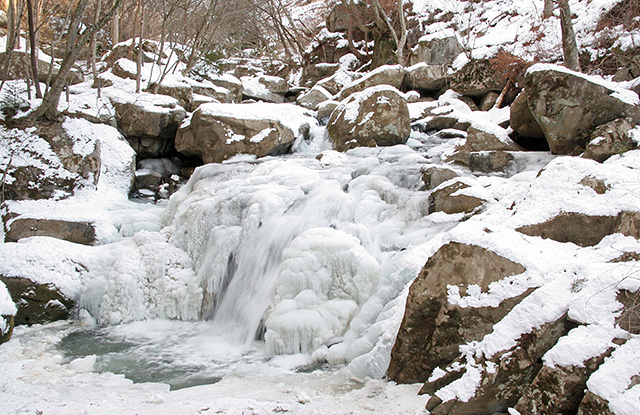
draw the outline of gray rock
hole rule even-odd
[[[434,368],[446,366],[459,355],[458,345],[475,339],[479,340],[492,330],[493,324],[501,319],[518,301],[512,301],[503,307],[480,309],[463,309],[449,305],[447,299],[447,289],[449,285],[464,287],[475,283],[485,291],[489,284],[511,275],[519,274],[525,271],[524,267],[481,247],[452,242],[438,250],[428,261],[410,288],[404,317],[392,352],[388,373],[390,379],[400,383],[425,382]]]
[[[447,168],[437,167],[428,167],[424,172],[422,176],[422,180],[424,184],[424,190],[431,190],[437,187],[441,184],[458,176],[456,172],[452,170]]]
[[[421,62],[406,69],[406,73],[403,83],[404,87],[408,89],[415,89],[430,92],[438,91],[446,85],[447,77],[447,70],[441,65],[431,65]]]
[[[316,109],[318,105],[333,98],[333,95],[328,92],[325,88],[316,85],[311,89],[297,98],[297,104],[309,109]]]
[[[545,135],[537,121],[529,109],[528,100],[526,91],[522,91],[516,98],[510,107],[510,125],[513,130],[522,136],[528,138],[546,142]]]
[[[616,97],[617,92],[602,84],[594,82],[581,74],[550,66],[535,65],[528,70],[524,79],[524,85],[528,95],[529,108],[543,131],[553,154],[578,155],[584,151],[588,139],[595,128],[619,118],[630,118],[632,125],[640,121],[640,106],[631,104]]]
[[[352,94],[338,106],[331,115],[327,128],[327,132],[336,150],[343,151],[360,146],[389,146],[405,143],[410,134],[410,124],[408,107],[403,95],[395,88],[388,86],[380,86],[367,89],[361,92]]]
[[[413,63],[424,62],[430,65],[448,65],[454,62],[458,55],[463,52],[463,49],[456,37],[452,35],[453,36],[424,38],[419,40],[416,50],[411,57],[411,62]]]
[[[627,119],[617,119],[597,127],[591,134],[591,136],[587,143],[583,157],[602,162],[614,155],[623,153],[634,149],[638,147],[637,142],[631,137],[630,132],[634,127]]]
[[[405,70],[401,65],[384,65],[370,72],[366,75],[345,86],[340,92],[339,96],[339,100],[344,100],[352,94],[363,91],[368,88],[381,85],[389,85],[397,89],[400,89],[404,80]]]
[[[489,59],[480,59],[470,61],[457,71],[453,75],[450,79],[450,88],[464,95],[475,97],[480,97],[485,95],[492,91],[500,92],[504,87],[505,82],[501,77],[502,74],[495,70]]]

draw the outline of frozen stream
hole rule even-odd
[[[7,388],[6,405],[15,413],[84,413],[98,408],[100,413],[177,413],[188,407],[187,413],[271,413],[290,412],[302,414],[383,413],[411,414],[424,412],[425,398],[416,395],[420,385],[393,385],[383,380],[403,312],[407,289],[429,256],[442,244],[447,231],[459,223],[464,215],[428,214],[429,191],[422,191],[422,174],[428,166],[440,164],[440,155],[459,143],[414,132],[407,145],[384,148],[357,148],[344,154],[324,149],[320,139],[291,156],[203,166],[197,169],[189,182],[161,209],[119,203],[112,211],[112,222],[119,233],[102,246],[81,247],[45,238],[33,238],[17,248],[30,252],[45,252],[52,269],[71,274],[71,280],[60,280],[78,292],[78,320],[30,328],[18,327],[11,342],[3,345],[1,384]],[[512,174],[526,169],[520,180],[529,181],[548,156],[532,154],[514,164]],[[477,178],[461,171],[466,180],[483,180],[492,193],[504,194],[512,190],[511,180],[498,176]]]

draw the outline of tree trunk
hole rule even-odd
[[[44,97],[40,105],[32,114],[32,119],[38,119],[42,118],[54,121],[57,117],[57,106],[69,72],[80,55],[82,49],[92,36],[109,22],[123,2],[123,0],[114,0],[111,8],[97,23],[87,27],[78,38],[77,41],[69,51],[63,60],[56,79],[52,82],[52,86]],[[76,12],[80,6],[84,10],[87,0],[80,0],[76,8]],[[74,13],[74,16],[78,15],[78,21],[82,16],[82,14]]]
[[[37,98],[42,98],[42,94],[39,83],[38,76],[38,58],[37,54],[38,48],[36,36],[36,29],[37,21],[36,23],[37,16],[35,15],[36,11],[33,6],[33,0],[27,0],[29,34],[30,46],[30,57],[32,77],[34,83],[36,95]]]
[[[97,35],[98,34],[94,33],[91,38],[91,66],[94,83],[97,79]],[[97,0],[96,3],[93,24],[97,24],[98,22],[101,10],[101,0]],[[98,81],[98,97],[100,97],[101,90],[100,89],[100,84]]]
[[[543,19],[547,19],[549,18],[553,15],[553,11],[554,7],[553,4],[553,0],[544,0]]]
[[[118,11],[114,16],[114,17],[111,23],[111,34],[112,46],[115,46],[118,42],[119,44],[120,32],[119,28],[120,20],[120,12]]]
[[[140,94],[141,88],[141,77],[143,58],[143,40],[144,12],[144,7],[143,0],[138,0],[138,6],[140,19],[139,28],[139,35],[138,50],[137,63],[136,86],[136,92]]]
[[[562,35],[563,52],[564,56],[565,66],[571,70],[580,71],[579,54],[572,22],[572,14],[567,0],[558,0],[558,4],[560,9],[560,15]]]
[[[17,27],[20,25],[16,25],[16,19],[15,0],[9,0],[8,8],[7,13],[7,26],[8,34],[7,32],[6,52],[12,51],[14,49],[15,45]]]

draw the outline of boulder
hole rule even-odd
[[[503,151],[487,151],[483,152],[470,152],[469,162],[468,166],[472,172],[490,173],[499,172],[505,173],[513,166],[515,166],[515,157],[511,153]]]
[[[423,36],[419,41],[411,57],[411,64],[422,62],[431,65],[448,65],[454,62],[458,55],[463,52],[463,48],[454,33],[444,31],[431,35]]]
[[[158,84],[151,84],[148,91],[155,94],[166,95],[175,98],[180,106],[189,111],[192,109],[193,95],[193,90],[192,86],[185,82],[175,81]],[[203,90],[199,90],[200,93]]]
[[[600,365],[611,351],[611,349],[603,355],[590,359],[581,366],[543,366],[537,374],[532,383],[525,391],[514,408],[522,414],[537,415],[544,415],[552,413],[562,415],[576,414],[585,395],[586,383],[589,377]]]
[[[471,213],[483,205],[486,201],[477,197],[461,194],[456,195],[455,193],[470,186],[460,181],[457,181],[447,186],[438,189],[429,195],[429,213],[442,212],[449,214],[466,213]]]
[[[315,109],[321,103],[332,99],[333,95],[329,93],[326,89],[321,86],[316,85],[307,92],[298,97],[296,101],[297,104],[309,109]]]
[[[136,61],[138,56],[138,42],[136,41],[134,45],[131,45],[132,39],[116,44],[102,59],[110,66],[113,66],[118,60],[124,58],[132,61]],[[154,56],[150,54],[157,52],[159,47],[158,43],[152,40],[144,39],[142,43],[143,58],[143,62],[148,63],[153,62]]]
[[[586,145],[585,151],[582,156],[588,158],[601,162],[616,154],[621,154],[639,147],[637,141],[632,137],[630,132],[635,127],[626,119],[620,118],[597,127],[592,133]]]
[[[456,172],[450,169],[441,167],[428,167],[424,172],[422,176],[422,180],[424,184],[424,190],[431,190],[437,187],[441,184],[459,176]]]
[[[193,93],[193,100],[195,101],[197,97],[194,95],[201,95],[210,98],[209,102],[214,102],[210,100],[220,103],[235,103],[240,102],[242,92],[240,91],[240,96],[228,89],[214,84],[210,82],[198,82],[192,81],[190,83]],[[202,98],[198,97],[199,101],[203,101],[196,105],[193,101],[190,109],[195,110],[199,104],[206,102]]]
[[[11,339],[15,323],[15,315],[0,315],[0,319],[3,319],[0,322],[0,344],[7,342]]]
[[[24,79],[30,76],[30,53],[14,50],[11,57],[11,65],[8,71],[6,79]],[[50,58],[45,59],[38,57],[38,80],[45,84],[49,78],[51,62]],[[81,69],[73,67],[70,71],[67,77],[67,81],[69,85],[73,85],[84,82],[84,76]],[[55,62],[51,71],[51,83],[57,77],[60,66]],[[0,55],[0,66],[4,69],[6,65],[7,53],[3,51]]]
[[[4,283],[0,282],[0,344],[4,343],[10,340],[13,330],[15,322],[15,315],[17,311],[16,307]]]
[[[17,312],[15,318],[15,325],[34,324],[41,324],[69,318],[69,314],[75,303],[62,294],[53,284],[39,284],[34,282],[27,278],[0,275],[0,279],[6,286],[10,294],[13,301],[17,307]]]
[[[25,218],[19,217],[9,221],[6,225],[6,231],[5,238],[7,242],[15,242],[21,239],[36,236],[47,236],[85,245],[93,245],[96,240],[95,228],[93,223],[82,221],[74,221],[54,219],[47,219]]]
[[[240,105],[232,104],[204,104],[193,113],[190,119],[181,126],[176,137],[176,150],[189,157],[199,157],[206,163],[218,163],[230,158],[237,154],[251,154],[259,157],[282,154],[289,151],[295,139],[308,134],[311,117],[301,116],[301,108],[290,104],[253,103]]]
[[[243,89],[243,99],[248,99],[270,103],[284,103],[284,93],[277,93],[270,90],[269,87],[259,80],[264,79],[263,75],[258,77],[254,76],[244,76],[241,78]]]
[[[581,402],[576,415],[614,415],[614,414],[609,407],[608,401],[589,391],[587,391],[584,397]]]
[[[304,67],[301,79],[301,85],[305,86],[310,87],[314,86],[317,82],[323,79],[328,78],[334,75],[340,68],[340,63],[318,63],[316,64],[311,64]]]
[[[181,122],[186,116],[186,112],[178,103],[176,99],[164,95],[148,94],[130,95],[120,94],[109,98],[115,109],[118,129],[125,137],[139,157],[160,157],[164,155],[171,149],[176,132]]]
[[[363,91],[368,88],[383,85],[389,85],[397,89],[400,89],[404,80],[405,70],[401,65],[384,65],[370,72],[366,75],[358,79],[347,85],[340,91],[339,98],[342,101],[354,93]]]
[[[462,95],[466,95],[472,97],[481,97],[492,91],[500,92],[504,88],[505,80],[501,79],[502,74],[496,70],[489,59],[478,59],[476,60],[471,60],[460,69],[455,72],[450,78],[450,82],[449,87]]]
[[[242,83],[239,79],[232,75],[228,74],[224,74],[216,77],[207,77],[207,80],[211,82],[214,85],[225,89],[231,92],[232,100],[233,103],[238,103],[242,101],[243,92],[243,88]]]
[[[530,236],[538,236],[544,239],[551,239],[560,242],[570,242],[582,247],[595,246],[606,236],[615,233],[621,233],[627,236],[640,237],[640,212],[627,212],[622,212],[617,216],[595,216],[569,212],[560,214],[544,222],[520,227],[517,231]]]
[[[362,77],[361,74],[356,73],[348,71],[340,71],[330,77],[320,80],[315,84],[324,88],[333,95],[337,95],[345,86],[350,84],[354,82],[358,79]]]
[[[487,415],[508,413],[508,408],[515,406],[520,398],[530,386],[542,367],[542,356],[556,344],[558,340],[574,327],[575,323],[570,322],[566,315],[555,321],[547,323],[532,331],[522,335],[511,349],[496,354],[490,359],[493,369],[480,373],[481,379],[473,397],[466,401],[453,399],[434,407],[430,414],[437,415]],[[551,413],[559,413],[556,407]]]
[[[264,85],[267,90],[272,93],[281,95],[285,95],[289,90],[289,86],[286,80],[280,77],[264,75],[258,77],[258,82],[263,85]]]
[[[500,95],[500,94],[494,91],[490,91],[481,99],[479,107],[479,110],[484,111],[488,111],[492,109],[495,105]]]
[[[556,154],[577,155],[584,151],[588,139],[596,127],[621,118],[629,118],[632,124],[636,124],[640,119],[640,107],[637,94],[608,84],[599,78],[591,77],[553,65],[538,64],[530,67],[524,78],[524,84],[528,97],[529,108],[543,131],[552,152]]]
[[[404,88],[409,89],[415,89],[428,92],[434,92],[440,90],[446,85],[447,77],[447,70],[441,65],[430,65],[424,62],[421,62],[406,69],[406,73],[403,83]]]
[[[426,382],[434,368],[449,365],[459,354],[458,345],[473,340],[479,340],[491,331],[494,324],[507,314],[518,301],[513,300],[496,308],[462,308],[450,305],[447,300],[448,286],[459,286],[464,290],[468,285],[477,284],[486,292],[489,284],[511,275],[516,275],[525,271],[524,267],[481,247],[453,242],[441,247],[427,262],[410,288],[404,317],[393,348],[388,373],[389,378],[400,383]]]
[[[336,150],[343,151],[360,146],[390,146],[398,144],[404,144],[410,135],[410,122],[407,104],[401,92],[391,86],[383,85],[377,87],[373,87],[349,96],[349,98],[341,102],[331,115],[327,128],[327,132]]]
[[[505,130],[495,125],[487,125],[486,127],[474,126],[470,126],[467,130],[467,140],[463,147],[467,151],[520,151],[524,149],[511,140],[507,135]]]
[[[522,136],[527,138],[546,142],[544,134],[540,126],[531,112],[529,108],[527,95],[526,91],[522,91],[513,102],[510,107],[510,125],[513,130]]]
[[[329,119],[334,110],[337,108],[340,103],[337,101],[330,100],[321,103],[316,107],[317,113],[317,119],[322,123],[326,123]]]
[[[137,64],[133,61],[126,58],[121,58],[116,61],[113,66],[111,70],[112,73],[117,76],[124,79],[130,79],[135,80],[137,76]]]

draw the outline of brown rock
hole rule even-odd
[[[614,155],[623,153],[637,148],[637,144],[629,133],[634,127],[627,119],[620,118],[600,126],[593,131],[589,140],[586,145],[585,151],[583,157],[602,162]]]
[[[540,141],[546,141],[544,134],[540,126],[531,112],[529,108],[527,95],[526,91],[522,91],[513,102],[510,107],[510,126],[514,131],[524,137]]]
[[[496,91],[491,91],[485,95],[480,102],[479,109],[479,110],[484,111],[488,111],[492,109],[495,105],[500,95]]]
[[[454,62],[458,55],[463,52],[462,46],[455,36],[449,36],[443,37],[421,39],[418,44],[416,50],[411,57],[411,62],[413,63],[424,62],[430,65],[448,65]]]
[[[0,275],[0,279],[6,286],[12,298],[18,309],[15,319],[15,325],[34,324],[41,324],[68,318],[71,309],[74,307],[75,303],[62,294],[53,284],[38,284],[26,278],[16,277],[9,277]]]
[[[406,69],[406,73],[404,78],[403,85],[406,89],[413,89],[432,92],[440,90],[445,86],[447,78],[446,68],[441,65],[429,65],[423,62],[412,66]]]
[[[485,291],[489,284],[511,275],[519,274],[525,271],[522,266],[481,247],[452,242],[440,248],[427,262],[419,275],[410,288],[405,314],[392,353],[388,374],[390,379],[402,383],[425,382],[434,368],[449,364],[459,353],[457,346],[457,339],[481,338],[492,327],[491,320],[504,312],[496,309],[475,310],[452,307],[447,302],[447,286],[451,285],[465,287],[475,283]],[[487,314],[487,320],[483,319],[481,324],[476,324],[478,315]],[[450,333],[456,341],[446,339]]]
[[[329,136],[336,150],[343,151],[360,146],[388,146],[405,143],[410,134],[410,128],[409,113],[406,101],[402,94],[393,87],[381,86],[371,88],[351,95],[336,108],[329,119],[327,130]]]
[[[437,190],[430,194],[429,199],[429,213],[442,212],[449,214],[464,213],[471,213],[483,205],[486,201],[473,196],[463,195],[452,195],[462,189],[468,188],[469,186],[457,180],[455,183]]]
[[[0,315],[0,318],[4,320],[6,329],[6,331],[0,331],[0,344],[7,342],[11,339],[15,322],[15,317],[12,315]]]
[[[577,415],[615,415],[610,409],[607,401],[589,391],[587,391],[578,409]]]
[[[86,245],[94,245],[96,238],[94,225],[89,222],[81,222],[51,219],[17,218],[10,222],[6,231],[5,237],[7,242],[15,242],[21,239],[36,236],[46,236]]]
[[[468,165],[471,170],[475,172],[489,173],[498,172],[507,172],[510,167],[514,165],[515,161],[513,154],[503,151],[490,151],[488,152],[474,152],[470,153],[469,163]]]
[[[422,176],[422,180],[424,184],[424,190],[431,190],[437,187],[441,184],[458,176],[456,172],[452,170],[447,168],[435,167],[428,167],[424,172]]]
[[[601,195],[606,193],[610,187],[606,184],[604,180],[598,179],[591,176],[585,176],[580,182],[580,184],[586,187],[593,189],[596,193]]]
[[[490,59],[481,59],[470,61],[452,76],[450,82],[450,88],[464,95],[475,97],[480,97],[485,95],[491,91],[495,91],[499,92],[503,89],[505,81],[500,78],[502,74],[497,72],[491,63]]]
[[[370,72],[366,75],[349,84],[343,88],[339,95],[339,100],[342,101],[354,93],[363,91],[368,88],[383,85],[389,85],[397,89],[401,89],[405,74],[405,69],[399,65],[384,65]]]
[[[583,152],[593,130],[597,127],[619,118],[630,118],[633,125],[640,120],[640,106],[629,104],[615,97],[616,92],[603,85],[591,81],[580,74],[563,69],[559,70],[549,66],[534,66],[527,73],[524,79],[524,85],[528,95],[529,108],[543,131],[551,150],[555,154],[577,155]]]

